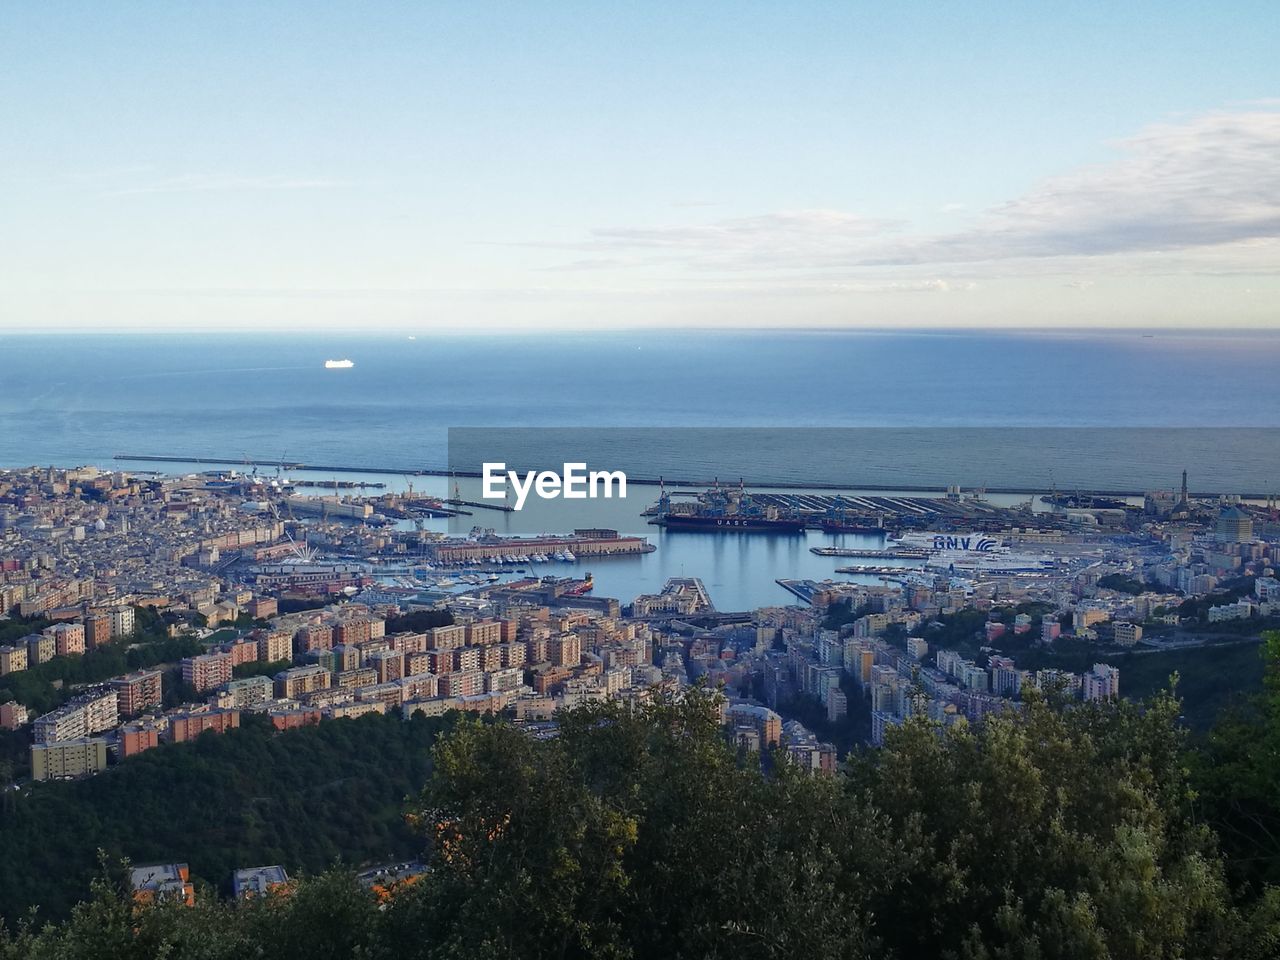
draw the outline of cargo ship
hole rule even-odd
[[[848,509],[840,504],[827,510],[816,523],[821,532],[832,534],[842,534],[887,535],[884,515],[865,511],[861,512]]]
[[[673,504],[663,487],[658,502],[650,512],[655,517],[649,522],[673,531],[766,533],[795,535],[804,533],[807,523],[803,517],[784,515],[774,507],[760,507],[741,485],[735,490],[719,486],[718,480],[711,489],[699,495],[696,502]]]
[[[819,525],[822,532],[832,534],[844,533],[874,535],[883,535],[887,534],[886,528],[870,521],[859,521],[855,519],[823,519]]]

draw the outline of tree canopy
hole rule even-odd
[[[292,894],[235,908],[206,896],[193,908],[159,908],[138,914],[106,879],[66,923],[13,932],[0,958],[125,957],[610,957],[625,958],[940,957],[960,960],[1114,958],[1274,957],[1280,949],[1280,893],[1261,881],[1237,884],[1198,798],[1195,767],[1172,694],[1137,703],[1061,704],[1033,698],[1022,712],[944,729],[918,718],[889,733],[884,748],[857,752],[841,777],[808,777],[777,755],[767,763],[738,752],[724,735],[711,698],[698,694],[633,710],[616,703],[590,705],[563,716],[557,738],[537,739],[515,725],[464,720],[436,742],[426,786],[407,808],[431,869],[383,907],[341,871],[300,882]]]

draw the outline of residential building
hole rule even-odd
[[[235,870],[232,879],[232,894],[237,900],[252,897],[261,897],[273,892],[287,889],[289,878],[284,868],[279,865],[255,867]]]
[[[18,646],[0,646],[0,676],[26,670],[28,663],[28,651],[26,645]]]
[[[208,730],[220,733],[240,726],[240,715],[239,710],[216,708],[206,704],[186,710],[180,710],[168,714],[168,740],[177,743],[192,740]]]
[[[275,675],[276,692],[278,697],[286,699],[296,699],[300,694],[330,687],[331,673],[318,665],[295,667],[281,672]]]
[[[188,865],[183,863],[134,866],[129,873],[134,901],[142,905],[149,905],[162,902],[183,904],[187,906],[195,906],[194,885],[190,882]]]
[[[1091,671],[1082,675],[1081,693],[1084,700],[1101,700],[1115,698],[1120,695],[1119,682],[1119,669],[1113,666],[1099,663],[1094,665]]]
[[[153,669],[138,671],[111,679],[108,684],[117,692],[118,711],[121,716],[128,717],[136,716],[148,708],[161,706],[162,700],[162,671]]]
[[[107,739],[82,737],[76,739],[34,743],[31,750],[32,778],[37,781],[56,779],[67,779],[96,774],[106,769],[108,753]]]
[[[238,710],[251,710],[273,699],[274,685],[272,678],[265,676],[254,676],[230,681],[226,686],[230,706]]]
[[[85,691],[62,706],[36,719],[32,737],[37,744],[81,739],[114,728],[119,723],[117,692],[109,687],[101,686]]]
[[[1114,623],[1114,639],[1117,644],[1123,646],[1134,646],[1142,637],[1142,627],[1138,624],[1122,621]]]
[[[196,656],[182,660],[182,672],[183,682],[198,692],[203,692],[212,690],[230,681],[233,677],[233,665],[231,655],[225,652],[218,652]]]

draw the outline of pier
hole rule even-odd
[[[851,565],[836,568],[835,573],[850,575],[859,575],[896,576],[920,571],[921,567],[888,566],[880,565]]]
[[[926,551],[908,548],[896,549],[863,549],[832,547],[811,547],[810,552],[816,555],[823,556],[846,558],[881,559],[909,559],[918,560],[927,559],[929,555]]]
[[[458,507],[466,506],[478,509],[485,509],[508,513],[515,512],[515,508],[509,505],[489,502],[482,502],[472,501],[456,498],[449,498],[442,502]]]

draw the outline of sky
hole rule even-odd
[[[1273,2],[894,2],[488,2],[50,3],[0,5],[0,331],[226,330],[471,332],[654,327],[1280,327],[1280,21]]]

